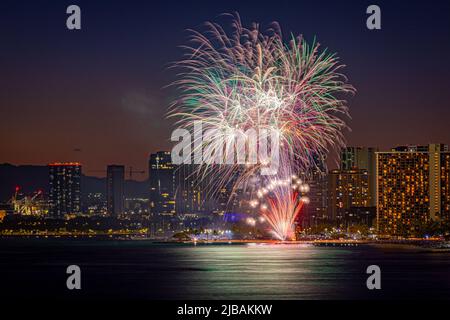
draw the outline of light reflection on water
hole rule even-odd
[[[206,272],[198,273],[196,277],[188,276],[186,280],[192,293],[203,297],[209,294],[213,298],[217,299],[236,297],[244,299],[250,298],[269,299],[280,298],[278,299],[300,298],[309,299],[324,295],[337,293],[340,289],[335,285],[350,277],[346,274],[352,270],[343,268],[346,264],[345,259],[351,256],[352,252],[344,249],[336,250],[319,249],[311,247],[276,245],[252,246],[207,247],[196,250],[189,250],[182,253],[181,264],[204,268]],[[340,269],[345,269],[345,272],[336,272]]]
[[[3,243],[0,247],[0,271],[3,276],[3,293],[7,292],[10,297],[23,295],[45,297],[74,297],[64,287],[66,266],[77,263],[83,270],[83,290],[79,293],[78,298],[96,299],[101,298],[179,299],[306,299],[437,298],[450,298],[450,254],[445,252],[430,252],[412,249],[362,247],[316,247],[308,245],[180,245],[155,244],[145,241],[39,241],[35,243]],[[366,287],[366,267],[372,264],[380,265],[382,273],[382,291],[369,291]]]
[[[444,261],[436,260],[436,255],[429,256],[423,261],[425,253],[408,251],[395,253],[372,248],[328,248],[300,245],[280,245],[224,246],[203,245],[183,250],[173,248],[173,254],[181,267],[197,271],[185,272],[181,271],[178,278],[190,298],[239,299],[358,299],[392,297],[402,298],[415,293],[422,297],[424,288],[411,288],[411,280],[415,280],[428,272],[427,268],[439,268],[439,272],[432,272],[434,279],[430,282],[424,278],[421,284],[426,287],[438,285],[438,291],[443,290],[449,293],[449,281],[437,282],[435,277],[448,279],[450,262],[448,254],[444,254]],[[379,292],[369,291],[366,287],[366,267],[372,264],[378,264],[384,272],[385,296]]]

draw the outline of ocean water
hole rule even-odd
[[[234,244],[230,245],[200,244],[159,244],[146,241],[32,239],[0,239],[0,297],[8,299],[85,299],[90,300],[127,299],[328,299],[450,299],[450,252],[435,252],[411,248],[394,248],[365,246],[353,247],[317,247],[309,245],[264,245]],[[66,285],[66,267],[73,264],[81,266],[81,290],[67,290]],[[368,290],[366,286],[366,267],[374,264],[381,268],[381,290]]]

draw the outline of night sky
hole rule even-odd
[[[255,21],[264,27],[274,20],[280,23],[285,33],[303,34],[309,42],[316,36],[320,44],[337,53],[346,67],[345,72],[358,92],[350,101],[352,132],[346,134],[349,145],[379,146],[382,150],[400,144],[450,143],[450,1],[444,1],[266,1],[122,1],[15,1],[0,2],[0,163],[27,164],[45,164],[55,161],[82,161],[84,174],[103,175],[92,171],[103,170],[107,164],[116,163],[132,166],[137,170],[147,169],[148,153],[160,150],[170,150],[171,123],[163,118],[175,91],[163,88],[173,81],[176,71],[167,69],[170,63],[181,58],[180,46],[186,43],[188,28],[198,28],[207,20],[228,21],[218,17],[221,13],[238,11],[245,26]],[[80,5],[82,12],[82,31],[69,31],[66,27],[66,7],[71,4]],[[382,12],[382,30],[371,31],[366,28],[366,7],[371,4],[379,4]]]

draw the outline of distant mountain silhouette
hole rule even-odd
[[[5,163],[0,165],[0,202],[5,202],[11,198],[15,190],[16,186],[19,186],[22,193],[29,194],[41,189],[47,196],[49,191],[48,166],[28,165],[21,165],[17,166],[11,164]],[[101,178],[82,175],[81,184],[82,199],[86,198],[88,193],[102,193],[106,194],[106,178]],[[147,198],[149,190],[147,181],[141,182],[139,181],[125,180],[125,197],[132,197]]]

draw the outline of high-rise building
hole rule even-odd
[[[346,147],[341,150],[341,162],[340,169],[343,170],[362,169],[367,170],[368,176],[369,182],[368,180],[369,206],[376,207],[376,153],[379,149],[372,147],[356,147]]]
[[[219,185],[211,179],[211,175],[207,174],[203,176],[197,172],[198,165],[192,164],[184,164],[182,165],[174,166],[175,186],[175,190],[176,214],[183,214],[214,213],[222,216],[225,212],[237,210],[235,209],[240,206],[241,197],[238,197],[243,190],[232,190],[238,174],[233,175],[225,185]]]
[[[431,144],[427,146],[405,146],[393,148],[390,152],[377,152],[377,226],[379,234],[393,236],[418,236],[422,227],[433,221],[449,221],[450,205],[449,184],[450,155],[448,146],[440,144]]]
[[[327,202],[328,184],[328,180],[326,174],[322,172],[315,172],[312,179],[309,183],[310,189],[308,196],[310,200],[306,208],[309,213],[311,219],[309,224],[314,224],[316,225],[324,222],[328,219],[327,210]]]
[[[48,165],[49,171],[49,182],[50,186],[49,199],[49,216],[55,218],[62,218],[67,214],[78,214],[81,210],[81,164],[76,162],[70,162],[68,163],[52,163]]]
[[[123,213],[124,209],[124,177],[125,167],[122,165],[107,165],[107,210],[109,215],[113,217],[117,217]]]
[[[300,220],[301,227],[307,227],[319,225],[328,222],[329,219],[327,211],[327,200],[328,180],[326,172],[319,169],[315,169],[308,177],[304,177],[305,182],[309,185],[309,191],[307,195],[309,199],[309,203],[303,207],[303,213],[299,216]]]
[[[450,222],[450,152],[440,152],[440,166],[441,170],[440,175],[441,179],[440,180],[440,191],[441,189],[440,198],[440,213],[439,218],[443,221]]]
[[[329,203],[328,207],[330,219],[339,223],[340,224],[344,222],[355,209],[353,208],[365,208],[370,207],[369,194],[369,177],[367,169],[351,169],[349,170],[330,170],[328,188],[329,195],[328,199]]]
[[[326,159],[324,156],[312,155],[313,164],[308,173],[300,173],[299,176],[303,181],[307,183],[309,187],[309,191],[307,195],[309,199],[309,202],[303,206],[302,213],[298,218],[297,225],[302,228],[314,226],[328,222],[327,205],[327,192],[328,184]]]
[[[175,180],[175,171],[171,159],[171,153],[169,152],[161,151],[150,155],[149,164],[150,195],[150,209],[152,213],[164,215],[175,215],[175,193],[176,189]]]

